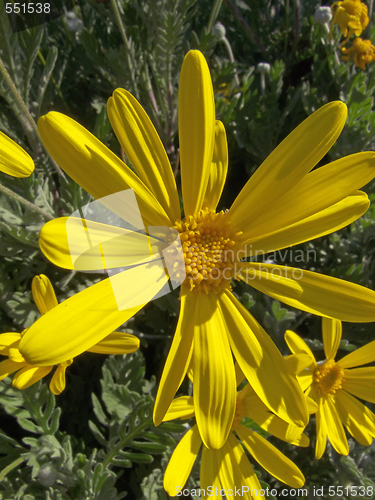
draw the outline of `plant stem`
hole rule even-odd
[[[11,190],[0,184],[0,192],[2,192],[12,198],[26,207],[40,214],[46,219],[51,220],[55,218],[49,214],[42,209],[33,204]]]
[[[214,22],[215,22],[220,10],[223,0],[215,0],[214,4],[211,11],[209,20],[207,26],[207,31],[210,32],[211,32]]]

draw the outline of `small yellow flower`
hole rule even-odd
[[[347,355],[338,361],[334,361],[340,343],[342,327],[340,320],[323,318],[323,341],[326,361],[317,363],[311,350],[301,338],[292,331],[286,331],[285,338],[287,343],[296,358],[309,358],[309,367],[298,372],[297,378],[304,392],[317,403],[319,408],[316,414],[317,439],[315,455],[317,459],[321,458],[326,448],[327,436],[336,451],[341,454],[346,455],[350,452],[343,425],[358,442],[365,446],[370,445],[375,434],[375,415],[362,403],[355,398],[375,403],[375,367],[357,368],[361,365],[375,362],[375,341],[374,341]]]
[[[361,38],[356,38],[353,42],[352,46],[348,49],[342,46],[342,59],[348,61],[352,57],[356,66],[362,69],[366,69],[366,64],[368,64],[375,60],[375,47],[370,40],[364,40]]]
[[[246,499],[256,498],[261,486],[249,460],[239,440],[258,463],[272,475],[295,489],[303,486],[305,478],[297,466],[264,438],[243,424],[243,418],[248,417],[255,421],[258,425],[271,434],[283,440],[296,445],[305,447],[309,446],[309,439],[305,434],[301,434],[302,429],[286,422],[270,412],[248,383],[237,395],[235,416],[228,437],[220,449],[208,449],[203,444],[201,460],[200,477],[200,488],[209,492],[216,488],[226,490],[230,496],[230,491],[237,487]],[[185,435],[177,446],[167,467],[164,479],[164,488],[171,497],[178,496],[185,485],[202,444],[202,440],[197,425],[194,425]],[[183,396],[173,401],[163,421],[179,418],[185,419],[195,416],[193,397]],[[236,383],[238,387],[244,378],[243,374],[237,364],[236,369]]]
[[[331,7],[333,17],[330,30],[330,39],[332,39],[333,28],[334,24],[338,25],[342,33],[347,39],[342,43],[346,43],[347,41],[352,35],[359,36],[369,23],[368,12],[367,6],[359,0],[345,0],[343,1],[335,2]]]
[[[8,357],[7,360],[0,362],[0,380],[17,371],[11,384],[18,389],[24,389],[32,385],[51,372],[54,366],[39,366],[27,363],[18,349],[21,338],[27,330],[21,333],[12,332],[6,333],[0,335],[0,354]],[[119,332],[114,332],[86,351],[105,354],[122,354],[134,352],[139,348],[139,339],[130,334]],[[32,292],[34,300],[39,310],[42,315],[46,313],[58,305],[56,297],[51,283],[47,277],[43,275],[35,276],[32,283]],[[58,365],[52,378],[49,386],[52,393],[56,395],[60,394],[65,388],[65,374],[66,368],[74,361],[71,359],[63,362]]]
[[[34,169],[34,163],[32,159],[25,150],[6,135],[0,131],[0,171],[12,176],[21,178],[30,176]]]

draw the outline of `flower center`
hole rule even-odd
[[[203,209],[193,216],[189,216],[183,221],[177,221],[174,226],[179,232],[185,261],[186,277],[184,284],[189,286],[190,290],[199,293],[219,292],[226,288],[230,288],[231,281],[237,274],[236,264],[239,260],[238,251],[242,246],[238,240],[242,233],[232,231],[228,219],[228,213],[223,211],[216,213],[207,209]]]
[[[341,6],[348,14],[356,17],[360,17],[362,13],[363,7],[363,3],[359,0],[344,0],[341,5]]]
[[[353,46],[355,46],[356,52],[366,55],[369,52],[371,52],[371,41],[369,40],[363,40],[360,38],[356,38],[353,42]]]
[[[317,390],[320,395],[324,396],[332,394],[335,394],[338,390],[342,388],[342,382],[344,375],[345,370],[332,360],[328,360],[322,365],[318,366],[315,370],[313,375]]]
[[[244,416],[244,408],[243,401],[241,397],[240,393],[237,393],[236,409],[231,429],[232,432],[241,422]]]

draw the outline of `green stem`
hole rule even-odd
[[[210,32],[211,32],[213,25],[216,20],[220,10],[223,0],[215,0],[214,4],[211,11],[209,20],[207,26],[207,31]]]
[[[220,40],[224,43],[224,44],[226,47],[230,61],[231,61],[231,63],[235,64],[235,60],[234,57],[233,52],[229,43],[229,42],[225,36]],[[234,68],[234,75],[236,82],[236,83],[239,87],[240,83],[239,79],[238,77],[236,68]]]
[[[109,465],[111,461],[117,454],[126,444],[128,442],[135,436],[139,434],[139,432],[151,426],[153,422],[152,417],[148,419],[144,422],[144,423],[137,427],[133,432],[128,435],[117,444],[112,450],[104,461],[103,464],[103,469],[104,469]]]
[[[55,88],[58,95],[67,111],[70,113],[70,109],[64,98],[58,85],[53,75],[51,75],[51,81]],[[38,52],[38,57],[44,67],[46,66],[46,61],[43,56],[40,50]]]
[[[51,220],[55,218],[49,214],[42,209],[33,204],[11,190],[0,184],[0,192],[2,192],[12,198],[26,207],[40,214],[46,219]]]
[[[132,83],[133,89],[132,89],[136,96],[139,100],[139,95],[134,76],[134,72],[133,70],[134,66],[131,57],[130,45],[126,35],[125,30],[117,4],[117,0],[111,0],[111,3],[117,24],[121,34],[126,50],[127,62]]]

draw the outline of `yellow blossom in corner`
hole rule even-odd
[[[369,446],[375,436],[375,415],[362,403],[358,399],[375,403],[375,367],[358,367],[375,361],[375,341],[371,342],[337,361],[335,359],[341,338],[342,326],[341,321],[323,317],[323,342],[326,359],[322,362],[316,362],[314,355],[308,346],[298,335],[291,331],[286,332],[285,337],[287,344],[295,357],[310,358],[309,367],[297,373],[297,378],[306,395],[313,399],[318,405],[318,410],[316,414],[316,430],[317,437],[315,455],[318,460],[325,452],[327,437],[338,454],[346,455],[350,452],[343,425],[349,432],[362,446]]]
[[[9,359],[0,362],[0,380],[15,372],[17,372],[13,378],[12,385],[19,389],[24,389],[32,385],[51,372],[54,366],[38,366],[26,362],[19,350],[19,345],[22,337],[27,330],[21,333],[12,332],[0,334],[0,355],[7,356]],[[122,354],[134,352],[139,348],[139,339],[131,334],[119,332],[114,332],[107,336],[100,342],[87,349],[87,351],[104,354]],[[42,316],[58,305],[56,297],[51,283],[47,277],[43,275],[35,276],[32,283],[32,292],[34,300]],[[72,358],[59,364],[56,369],[53,375],[49,386],[52,393],[56,395],[60,394],[65,388],[65,374],[66,368],[73,362]]]
[[[348,49],[342,46],[342,59],[347,61],[352,57],[356,66],[362,69],[366,69],[366,64],[368,64],[375,60],[375,47],[370,40],[364,40],[359,37],[353,40],[352,46]]]
[[[34,163],[32,159],[25,150],[6,135],[0,131],[0,171],[12,176],[21,178],[30,176],[34,169]]]
[[[331,11],[333,15],[330,30],[330,39],[332,39],[333,27],[336,23],[338,25],[342,33],[347,39],[342,43],[345,44],[352,35],[359,36],[369,23],[368,10],[366,5],[359,0],[342,0],[344,1],[335,2],[331,7]]]

